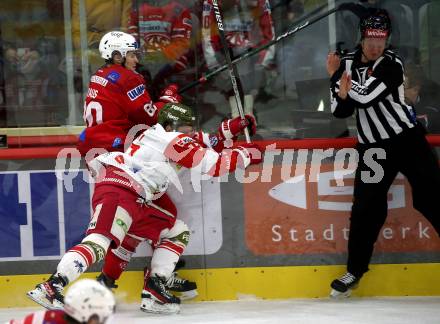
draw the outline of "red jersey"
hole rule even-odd
[[[188,8],[175,1],[172,1],[164,6],[154,6],[144,2],[133,8],[130,15],[128,26],[128,32],[138,39],[141,47],[146,51],[148,60],[148,53],[161,51],[169,60],[174,61],[187,52],[189,47],[192,28],[191,14]]]
[[[143,124],[152,125],[156,123],[159,109],[165,104],[161,102],[153,103],[149,94],[146,89],[143,77],[136,72],[127,69],[120,65],[115,64],[100,68],[91,78],[87,95],[84,106],[84,113],[83,117],[87,127],[81,135],[78,144],[79,151],[84,155],[92,148],[103,148],[109,151],[123,151],[125,138],[129,130],[134,126],[138,124]]]
[[[6,323],[8,324],[67,324],[67,321],[65,319],[65,312],[61,310],[55,310],[51,311],[39,311],[28,315],[24,318],[20,320],[12,320]]]

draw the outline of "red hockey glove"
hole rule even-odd
[[[178,90],[179,88],[177,84],[171,84],[168,86],[163,90],[159,100],[160,101],[168,103],[179,103],[182,101],[182,97],[178,94]]]
[[[245,119],[240,118],[242,117],[237,117],[233,119],[226,120],[222,122],[219,128],[219,133],[221,138],[225,140],[233,139],[239,135],[247,126],[248,128],[250,137],[256,133],[256,122],[255,118],[251,115],[245,115]]]
[[[257,144],[253,143],[245,143],[235,148],[241,151],[247,157],[244,159],[245,165],[254,164],[258,164],[262,162],[262,154],[261,149]],[[246,163],[247,159],[248,163]]]
[[[245,118],[248,122],[249,123],[247,127],[248,127],[249,135],[252,136],[256,134],[257,128],[257,123],[255,117],[252,115],[247,114],[246,113]]]

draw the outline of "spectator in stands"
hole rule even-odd
[[[287,19],[289,22],[293,22],[301,16],[304,12],[304,0],[292,0],[287,6],[286,11],[287,15]]]
[[[40,61],[41,57],[34,42],[30,43],[20,40],[29,38],[21,35],[21,30],[17,30],[19,42],[15,44],[8,43],[5,47],[5,90],[7,109],[7,115],[8,125],[13,126],[28,126],[30,121],[25,118],[25,113],[34,108],[42,109],[43,101],[43,88],[45,84],[46,75]]]
[[[118,0],[114,1],[90,0],[84,1],[84,14],[80,9],[80,0],[72,0],[72,28],[73,44],[79,59],[85,50],[87,50],[89,61],[90,71],[95,71],[101,64],[101,58],[98,49],[99,42],[103,35],[110,30],[117,30],[126,31],[127,27],[129,13],[132,5],[132,0]],[[81,47],[81,24],[85,24],[87,34],[83,36],[87,38],[87,49]],[[81,21],[83,13],[86,21]]]
[[[138,41],[141,49],[144,53],[139,70],[149,84],[153,86],[149,90],[155,98],[160,87],[163,87],[164,77],[158,77],[158,74],[168,75],[174,73],[179,73],[187,68],[188,60],[187,55],[190,48],[190,43],[192,32],[192,16],[187,3],[182,1],[170,0],[155,1],[153,5],[151,1],[133,0],[128,26],[128,33],[132,34]]]
[[[439,20],[440,12],[440,1],[432,1],[426,5],[426,9],[421,17],[420,47],[421,59],[421,64],[427,76],[432,80],[440,84],[440,18]]]
[[[422,69],[419,65],[410,64],[406,66],[405,73],[405,99],[406,103],[412,105],[415,109],[418,119],[425,127],[429,133],[440,133],[440,86],[434,82],[426,78]]]
[[[252,49],[265,44],[274,39],[274,29],[269,1],[265,0],[220,0],[219,3],[223,19],[224,31],[227,43],[234,58]],[[270,90],[276,72],[275,65],[275,47],[271,46],[253,57],[239,64],[238,69],[241,78],[243,90],[246,95],[251,96],[247,100],[245,95],[245,108],[248,100],[250,107],[254,99],[265,103],[274,98]],[[204,56],[207,67],[211,70],[221,65],[225,64],[223,48],[222,48],[212,0],[204,0],[202,16],[202,40]],[[232,95],[229,82],[223,82],[227,78],[227,72],[223,72],[223,80],[219,79],[218,86],[223,89],[227,85],[228,95]],[[229,101],[234,102],[235,99]]]
[[[6,118],[5,101],[5,97],[4,78],[4,68],[3,47],[3,43],[2,39],[1,26],[0,27],[0,127],[5,127],[6,125]]]
[[[278,35],[282,33],[286,30],[302,15],[303,15],[305,10],[304,5],[304,0],[282,0],[272,6],[272,18],[274,22],[275,34]]]
[[[67,110],[65,90],[62,72],[55,68],[63,56],[64,42],[59,41],[64,35],[60,30],[59,25],[63,26],[60,16],[53,10],[54,0],[37,0],[33,1],[0,1],[0,18],[3,42],[3,55],[5,63],[3,71],[4,75],[6,122],[7,126],[13,127],[38,126],[51,126],[60,124],[59,113]]]

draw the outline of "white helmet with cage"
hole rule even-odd
[[[127,57],[126,56],[127,52],[131,51],[135,51],[139,49],[138,43],[137,43],[135,38],[131,35],[120,31],[112,31],[105,34],[101,39],[99,45],[99,50],[101,57],[107,60],[112,59],[112,54],[116,51],[120,53],[123,58]]]
[[[87,323],[92,316],[96,316],[100,323],[104,323],[110,315],[114,313],[115,307],[115,299],[112,292],[107,288],[94,280],[88,279],[82,279],[72,284],[65,297],[64,304],[65,302],[64,309],[66,314],[81,323]]]

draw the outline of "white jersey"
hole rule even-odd
[[[181,188],[177,173],[179,166],[190,168],[199,168],[200,173],[216,176],[235,170],[239,155],[245,168],[251,160],[241,149],[225,150],[220,154],[210,148],[204,148],[192,138],[179,132],[167,132],[159,123],[141,133],[139,137],[135,139],[129,149],[124,153],[116,152],[106,153],[98,156],[90,163],[90,167],[98,174],[98,181],[114,182],[119,185],[124,185],[133,189],[147,200],[153,200],[156,195],[166,191],[170,181],[181,191]],[[112,166],[121,170],[120,177],[106,178],[102,171],[102,166]]]

